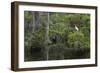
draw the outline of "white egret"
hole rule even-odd
[[[78,31],[79,30],[77,26],[75,24],[75,29]]]

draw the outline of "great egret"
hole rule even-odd
[[[77,26],[75,24],[75,29],[78,31],[79,30]]]

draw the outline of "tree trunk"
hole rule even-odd
[[[32,18],[31,29],[33,33],[35,31],[38,30],[39,24],[39,12],[32,12]]]
[[[46,54],[46,58],[48,61],[49,57],[49,49],[48,45],[49,37],[49,13],[45,13],[46,16],[45,21],[45,43],[44,41],[45,44]]]
[[[34,27],[36,32],[37,29],[38,31],[39,25],[39,21],[40,15],[39,17],[39,12],[35,12],[35,27]]]

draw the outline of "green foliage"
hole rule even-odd
[[[43,45],[44,37],[44,28],[45,27],[41,26],[40,27],[37,31],[33,32],[27,31],[29,32],[25,32],[25,46],[27,49],[30,48],[32,45],[37,46],[41,45],[39,46]]]
[[[25,11],[24,16],[25,14],[24,18],[26,23],[30,23],[32,18],[32,16],[31,12],[27,11]]]
[[[72,47],[77,48],[79,47],[80,48],[89,48],[88,44],[89,46],[89,43],[87,43],[88,39],[87,41],[83,33],[79,31],[76,31],[74,32],[69,33],[68,38],[68,43],[70,43],[69,46],[70,48],[74,48]]]

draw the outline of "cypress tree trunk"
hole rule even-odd
[[[45,21],[45,42],[44,40],[45,47],[46,53],[45,51],[46,55],[46,59],[48,60],[49,58],[49,49],[48,45],[49,37],[49,13],[45,13],[46,16]]]
[[[32,12],[32,16],[31,29],[33,33],[35,31],[38,30],[39,24],[39,12]]]
[[[35,30],[38,30],[39,26],[39,18],[40,20],[39,12],[34,12],[35,14],[34,18],[35,16],[35,28],[34,26]]]

